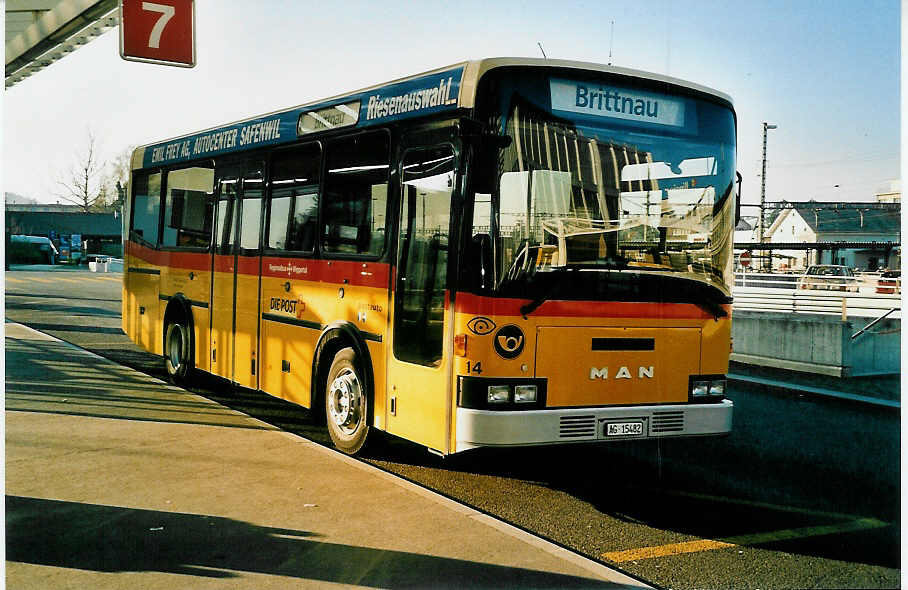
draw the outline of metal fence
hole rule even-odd
[[[797,281],[778,281],[769,284],[767,280],[751,282],[749,276],[747,281],[736,282],[733,307],[740,310],[805,314],[836,315],[846,319],[850,317],[860,317],[875,318],[886,316],[892,319],[901,319],[901,295],[877,293],[876,287],[862,286],[858,292],[824,291],[809,289],[796,289]]]
[[[784,274],[768,273],[746,272],[739,272],[735,274],[735,286],[736,290],[741,287],[760,287],[778,289],[796,289],[799,281],[803,275],[797,274]]]
[[[750,272],[735,272],[735,287],[762,287],[784,289],[796,289],[805,276],[803,273],[772,273]],[[878,287],[882,287],[884,293],[890,291],[895,292],[901,288],[901,279],[884,277],[882,272],[861,272],[852,277],[834,277],[834,279],[850,286],[857,286],[861,292],[876,292]],[[822,280],[827,277],[811,277],[816,280]]]

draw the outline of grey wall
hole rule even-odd
[[[734,340],[733,360],[744,363],[838,376],[856,376],[890,374],[898,374],[900,370],[900,320],[885,319],[852,341],[851,336],[871,322],[871,318],[851,318],[846,320],[833,316],[746,311],[734,311],[732,332]]]

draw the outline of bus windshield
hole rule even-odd
[[[701,99],[670,92],[665,84],[657,91],[622,84],[539,76],[534,80],[510,78],[506,75],[493,84],[493,120],[500,121],[499,133],[511,139],[498,155],[497,180],[489,183],[491,195],[476,194],[474,233],[481,231],[485,211],[495,254],[495,284],[497,289],[515,293],[566,270],[611,271],[629,275],[622,282],[657,274],[709,284],[728,297],[731,291],[734,210],[735,124],[732,109]]]

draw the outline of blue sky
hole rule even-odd
[[[523,2],[344,2],[196,0],[198,65],[190,70],[120,60],[116,30],[4,92],[2,189],[54,203],[54,182],[72,163],[91,129],[98,138],[103,156],[111,159],[127,148],[321,98],[471,58],[494,56],[540,56],[539,41],[549,57],[606,63],[609,58],[611,20],[614,24],[613,64],[675,76],[721,90],[734,97],[738,115],[738,168],[745,177],[744,202],[759,201],[762,121],[778,124],[768,138],[767,200],[872,200],[877,185],[900,176],[900,7],[898,2],[751,2],[669,1],[640,3],[601,1]]]

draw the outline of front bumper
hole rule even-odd
[[[702,404],[682,404],[535,410],[531,411],[494,411],[457,408],[456,421],[456,452],[482,447],[527,446],[564,443],[661,438],[729,434],[732,424],[733,402],[728,399],[718,403]],[[642,434],[629,436],[605,436],[605,424],[611,422],[638,422],[642,422]]]

